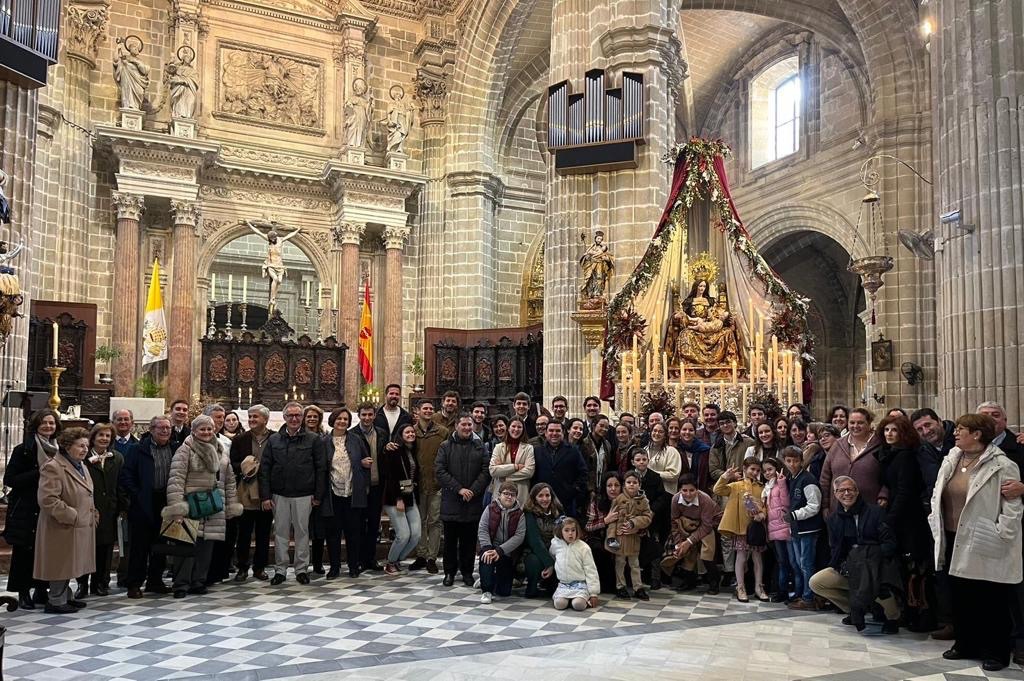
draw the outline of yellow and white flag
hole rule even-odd
[[[160,271],[159,262],[155,259],[153,265],[152,276],[148,294],[143,327],[143,353],[142,366],[167,359],[168,333],[160,286]]]

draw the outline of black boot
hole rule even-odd
[[[89,595],[89,577],[87,576],[77,578],[77,588],[74,594],[74,599],[79,600],[83,600]]]
[[[28,610],[32,610],[36,607],[31,596],[30,592],[28,590],[19,592],[19,606],[23,609]]]
[[[722,579],[721,572],[717,565],[711,561],[706,561],[705,564],[708,587],[705,593],[708,595],[717,595],[720,591],[720,586]]]

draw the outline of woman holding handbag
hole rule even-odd
[[[213,553],[214,541],[225,541],[226,519],[241,516],[243,509],[236,499],[236,483],[227,452],[218,440],[213,419],[201,414],[192,422],[191,433],[173,456],[167,486],[167,505],[160,514],[165,521],[180,521],[186,517],[199,522],[194,555],[181,558],[174,576],[172,587],[175,598],[184,598],[186,593],[203,594],[207,592],[205,581]]]
[[[416,482],[418,475],[416,449],[417,439],[415,427],[410,423],[402,426],[393,443],[395,447],[388,446],[384,452],[380,468],[383,508],[396,534],[388,554],[384,573],[390,575],[399,575],[401,561],[408,557],[418,544],[421,536],[421,525],[419,511],[416,505]]]

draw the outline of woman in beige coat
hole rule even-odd
[[[49,582],[49,601],[45,608],[46,613],[69,614],[87,606],[84,601],[69,599],[69,579],[95,571],[95,529],[99,517],[93,502],[93,482],[83,462],[89,450],[89,432],[82,428],[69,428],[61,433],[58,439],[59,453],[44,463],[40,469],[38,499],[40,510],[35,540],[35,560],[33,574],[35,579]]]
[[[519,490],[518,498],[524,500],[529,497],[530,483],[535,471],[535,460],[533,446],[525,441],[525,425],[521,419],[513,418],[508,424],[506,437],[496,445],[490,459],[489,470],[492,480],[492,496],[497,499],[499,489],[504,482],[511,482],[516,484]]]
[[[217,437],[212,417],[200,415],[192,422],[190,434],[172,457],[167,488],[167,505],[161,513],[164,520],[179,520],[189,516],[188,495],[194,492],[210,492],[218,488],[223,495],[224,509],[200,520],[194,555],[180,559],[173,581],[172,587],[175,598],[184,598],[186,593],[204,594],[208,591],[205,584],[211,561],[215,542],[225,540],[226,519],[241,516],[243,509],[236,499],[236,484],[228,454]]]
[[[947,659],[980,659],[986,671],[996,671],[1008,666],[1011,649],[1011,619],[1008,604],[1013,597],[1011,587],[1022,581],[1022,552],[1021,521],[1023,507],[1020,498],[1007,499],[1000,493],[1004,482],[1020,480],[1019,468],[991,443],[995,436],[996,422],[987,415],[969,414],[959,418],[954,432],[956,445],[942,461],[932,497],[929,521],[934,541],[936,570],[947,570],[952,598],[955,644],[942,655]]]

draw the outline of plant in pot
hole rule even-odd
[[[96,360],[102,362],[106,362],[108,373],[99,373],[99,383],[108,385],[113,383],[112,372],[112,361],[122,356],[122,351],[111,345],[103,345],[96,348],[94,355]]]
[[[415,354],[405,369],[413,376],[413,393],[422,393],[424,390],[423,379],[425,371],[425,365],[423,357],[418,354]]]
[[[154,398],[159,397],[162,391],[162,385],[150,375],[143,375],[136,381],[136,388],[143,398]]]

